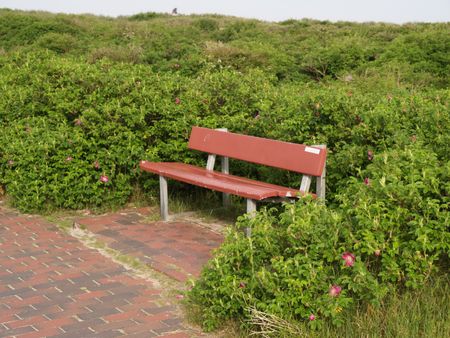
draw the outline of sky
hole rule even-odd
[[[289,19],[300,19],[305,18],[335,21],[354,21],[358,22],[377,21],[395,23],[418,22],[450,22],[450,0],[124,0],[10,0],[0,0],[0,8],[6,8],[28,10],[43,10],[52,12],[73,13],[87,13],[110,16],[130,15],[142,12],[157,12],[170,13],[173,8],[177,8],[179,14],[199,14],[212,13],[258,19],[268,21],[281,21]]]

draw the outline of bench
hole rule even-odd
[[[325,146],[309,146],[228,132],[224,129],[212,129],[197,127],[193,127],[187,148],[209,153],[206,168],[202,168],[188,164],[171,162],[156,162],[140,161],[140,169],[159,175],[160,179],[160,200],[161,216],[164,221],[168,221],[168,203],[167,178],[206,188],[224,193],[224,205],[228,204],[230,193],[247,199],[247,213],[255,213],[258,201],[275,201],[294,200],[309,193],[312,177],[316,177],[316,194],[310,194],[314,197],[325,199],[325,167],[327,150]],[[303,174],[299,190],[262,182],[229,174],[229,158],[236,159],[297,172]],[[222,156],[221,172],[214,171],[216,156]]]

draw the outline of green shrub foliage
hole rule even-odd
[[[372,163],[356,177],[349,180],[347,186],[339,197],[340,203],[332,209],[315,201],[304,200],[292,205],[285,205],[281,215],[274,211],[260,211],[254,220],[243,216],[237,224],[242,227],[252,227],[252,238],[246,238],[242,232],[232,230],[228,234],[225,242],[205,269],[190,294],[191,300],[202,305],[201,318],[205,329],[213,329],[225,321],[234,318],[247,318],[250,307],[273,314],[285,319],[308,322],[311,327],[319,327],[325,318],[336,324],[343,322],[345,310],[357,302],[368,302],[378,305],[387,293],[400,286],[418,288],[436,271],[445,267],[439,262],[450,254],[449,186],[450,176],[449,163],[439,162],[432,150],[419,143],[397,148],[375,155]]]
[[[216,68],[212,66],[195,77],[186,77],[177,73],[155,73],[144,65],[117,64],[107,60],[92,64],[61,58],[50,52],[15,54],[3,56],[0,71],[0,85],[3,90],[0,106],[2,117],[0,180],[17,206],[24,210],[38,210],[46,206],[75,208],[103,204],[102,199],[85,196],[98,194],[84,188],[70,190],[70,202],[55,202],[66,198],[58,195],[63,190],[57,187],[64,181],[54,178],[66,174],[73,179],[92,181],[96,173],[83,170],[73,164],[82,161],[85,168],[92,168],[93,161],[101,161],[104,174],[112,176],[108,184],[117,196],[103,199],[123,204],[130,195],[134,184],[152,185],[153,178],[149,175],[141,176],[136,169],[140,159],[202,163],[204,156],[188,150],[186,146],[191,126],[225,127],[232,131],[288,141],[313,144],[324,143],[329,147],[328,177],[329,201],[346,185],[345,178],[355,175],[370,162],[367,158],[368,150],[376,153],[395,145],[408,144],[412,137],[432,149],[440,161],[447,158],[446,146],[449,142],[450,119],[447,108],[448,94],[447,90],[417,91],[397,87],[381,88],[373,86],[368,94],[364,85],[336,83],[278,85],[262,71],[254,70],[244,74],[229,68]],[[236,162],[232,170],[238,174],[294,186],[298,185],[299,176]],[[76,161],[62,167],[49,163],[57,160],[53,150],[47,153],[48,168],[51,172],[44,173],[34,169],[44,164],[36,154],[51,144],[60,158],[73,157]],[[35,193],[40,197],[21,202],[23,189],[31,179],[37,186]],[[27,127],[30,131],[39,130],[39,134],[23,132]],[[94,185],[94,190],[103,186]]]

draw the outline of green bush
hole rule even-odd
[[[331,203],[349,176],[354,176],[369,163],[366,155],[369,150],[377,153],[393,146],[409,144],[413,138],[430,147],[441,161],[447,157],[445,148],[449,141],[450,118],[446,111],[449,91],[439,90],[419,93],[401,88],[370,86],[370,94],[358,83],[343,86],[339,83],[310,85],[290,84],[278,85],[276,78],[268,78],[264,71],[253,69],[244,74],[228,68],[211,65],[195,78],[186,77],[175,71],[164,74],[156,74],[143,65],[116,64],[108,61],[87,64],[79,60],[61,59],[50,52],[33,54],[19,53],[1,56],[3,61],[0,70],[0,86],[4,88],[0,106],[2,117],[2,128],[14,130],[21,121],[36,117],[44,117],[71,130],[81,130],[85,145],[83,157],[98,153],[100,147],[113,148],[118,141],[118,149],[134,149],[132,160],[120,159],[119,163],[128,163],[120,170],[127,176],[128,192],[138,179],[133,171],[140,159],[188,162],[202,164],[205,157],[186,148],[191,126],[226,127],[231,131],[299,143],[317,144],[326,143],[330,151],[328,166],[328,198]],[[298,186],[300,176],[267,168],[260,168],[241,162],[232,162],[232,169],[234,173],[285,185]],[[143,175],[144,186],[153,185],[154,179],[151,175]],[[40,208],[23,202],[22,206],[35,210]],[[3,156],[3,171],[10,169],[5,164],[8,159]],[[113,152],[111,158],[126,156]],[[80,190],[80,200],[87,201],[83,196]]]
[[[134,64],[139,63],[143,57],[143,49],[138,46],[131,45],[127,46],[103,47],[101,47],[92,51],[91,52],[88,58],[89,63],[94,63],[97,61],[105,58],[112,61],[119,62],[124,62]]]
[[[169,15],[160,13],[152,12],[146,12],[144,13],[140,13],[130,16],[128,19],[132,21],[144,21],[151,20],[157,18],[167,17]]]
[[[34,43],[45,35],[50,33],[61,34],[68,34],[74,36],[81,34],[81,30],[56,16],[46,16],[28,15],[18,12],[4,11],[0,10],[0,46],[6,49],[8,49],[19,46],[21,47],[29,45]]]
[[[212,19],[206,18],[200,18],[199,20],[194,23],[203,31],[211,32],[217,30],[219,27],[219,25],[217,21]]]
[[[344,72],[353,72],[369,60],[369,57],[372,53],[366,41],[362,39],[352,37],[352,38],[347,37],[329,41],[326,44],[317,46],[315,39],[310,39],[310,46],[311,50],[302,60],[302,70],[316,79],[320,79],[324,77],[329,76],[336,78]]]
[[[19,209],[27,211],[47,211],[55,208],[80,209],[89,206],[111,206],[124,204],[132,192],[130,179],[136,176],[136,164],[142,153],[142,148],[137,148],[140,142],[130,131],[106,121],[98,126],[92,127],[95,118],[104,119],[99,113],[93,111],[83,117],[83,124],[75,129],[64,121],[55,121],[55,118],[37,117],[18,120],[0,135],[0,143],[2,147],[2,175],[1,182],[6,185],[7,193],[14,199],[14,203]],[[93,144],[88,141],[94,132],[99,140]],[[89,132],[90,127],[95,130]],[[127,169],[134,168],[134,172]]]
[[[307,82],[313,79],[319,81],[340,78],[350,75],[366,76],[369,72],[390,76],[388,66],[396,68],[400,80],[412,85],[446,87],[448,83],[448,41],[449,23],[396,25],[379,23],[367,23],[361,24],[346,22],[333,23],[326,21],[304,20],[299,21],[289,20],[279,23],[272,23],[213,15],[191,16],[172,16],[161,13],[141,13],[128,17],[121,17],[116,19],[86,15],[57,15],[41,12],[23,12],[0,9],[0,47],[8,51],[29,47],[36,49],[36,42],[57,52],[69,50],[71,55],[83,56],[93,60],[105,57],[122,62],[150,64],[155,71],[177,71],[189,76],[195,76],[204,70],[205,61],[211,58],[211,48],[202,48],[207,44],[221,43],[226,47],[223,51],[230,58],[224,63],[244,72],[257,66],[270,77],[275,77],[281,82]],[[46,34],[60,34],[54,43]]]
[[[239,227],[252,227],[252,238],[246,238],[241,231],[230,230],[224,244],[215,254],[190,293],[190,301],[201,306],[201,321],[205,329],[211,330],[230,319],[246,320],[252,308],[291,321],[308,322],[311,327],[319,327],[324,320],[330,320],[335,324],[343,323],[345,310],[358,303],[379,304],[386,294],[402,287],[419,288],[440,268],[445,272],[445,265],[439,260],[448,260],[450,249],[449,186],[450,176],[449,163],[439,162],[433,152],[420,144],[414,144],[403,148],[391,150],[374,156],[372,163],[357,177],[351,179],[339,199],[340,204],[331,207],[306,199],[292,205],[285,205],[283,212],[262,210],[254,219],[242,217],[238,223]]]
[[[434,82],[439,83],[443,86],[449,86],[448,75],[450,71],[450,39],[447,28],[438,24],[433,32],[413,32],[400,36],[394,40],[387,50],[379,60],[380,63],[387,63],[393,60],[410,66],[410,70],[404,75],[409,81],[417,83],[423,78],[424,74],[428,74],[433,77],[435,77]]]
[[[57,53],[63,54],[73,50],[77,48],[79,43],[76,38],[69,34],[63,33],[65,34],[55,33],[51,32],[41,36],[35,43],[35,45],[40,47],[45,48]]]

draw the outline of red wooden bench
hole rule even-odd
[[[229,194],[237,195],[247,199],[247,213],[255,212],[257,201],[275,201],[298,198],[309,193],[312,177],[316,176],[316,194],[311,194],[325,200],[325,176],[326,146],[309,146],[228,132],[224,129],[212,129],[197,127],[193,127],[190,137],[188,148],[209,153],[206,169],[182,163],[166,162],[153,162],[141,161],[140,166],[142,170],[160,175],[160,193],[161,215],[164,221],[168,220],[168,203],[167,178],[173,179],[224,193],[224,204],[228,201]],[[262,182],[229,174],[228,157],[249,162],[285,169],[303,174],[299,190]],[[221,172],[213,171],[217,154],[222,157]]]

